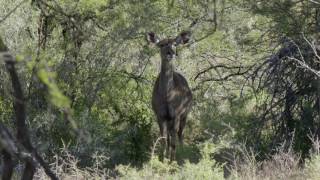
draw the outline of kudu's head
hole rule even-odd
[[[181,33],[175,38],[169,38],[161,40],[160,41],[154,32],[149,32],[147,35],[147,41],[156,45],[160,48],[160,52],[162,60],[165,60],[170,61],[174,59],[177,54],[176,50],[176,46],[181,45],[179,44],[184,44],[188,43],[190,38],[191,34],[189,31],[185,31]]]

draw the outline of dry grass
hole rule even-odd
[[[277,153],[273,155],[267,160],[260,162],[256,161],[257,154],[255,154],[251,151],[248,151],[243,148],[241,151],[241,158],[235,158],[234,165],[231,171],[231,176],[227,179],[248,180],[298,180],[302,179],[315,180],[320,179],[320,142],[318,138],[312,137],[310,135],[310,138],[313,143],[313,148],[311,153],[311,157],[303,164],[302,165],[300,155],[294,153],[292,148],[292,144],[289,144],[289,147],[285,148],[287,143],[285,143],[276,150]]]
[[[231,175],[229,179],[252,180],[261,180],[263,179],[268,180],[291,179],[301,179],[303,176],[303,172],[299,165],[300,157],[294,154],[291,148],[285,152],[284,148],[279,149],[277,154],[272,155],[269,160],[267,160],[260,162],[256,161],[256,155],[252,151],[248,151],[242,150],[242,156],[241,160],[239,159],[235,160],[233,169],[231,171]]]
[[[92,157],[95,163],[94,163],[93,167],[79,168],[78,164],[79,160],[68,151],[64,149],[61,154],[61,156],[56,155],[55,157],[55,161],[52,165],[51,163],[51,168],[55,174],[60,178],[58,179],[68,180],[72,180],[76,179],[77,180],[98,179],[110,179],[111,177],[109,176],[110,172],[109,170],[102,167],[104,161],[108,160],[107,159],[106,157],[102,155],[94,154]],[[37,179],[44,180],[49,179],[46,175],[43,169],[38,169],[37,174],[36,172],[35,179]]]
[[[82,168],[78,168],[78,160],[66,150],[63,150],[62,156],[55,156],[56,162],[51,165],[52,169],[58,176],[61,179],[71,180],[75,179],[79,180],[86,179],[146,179],[147,176],[150,179],[186,179],[203,177],[202,179],[209,175],[215,179],[224,179],[221,175],[222,170],[222,166],[216,166],[213,160],[208,159],[209,156],[204,158],[198,164],[187,163],[182,166],[174,166],[174,164],[163,163],[154,158],[141,169],[136,169],[129,166],[119,166],[124,172],[117,177],[109,176],[112,172],[102,167],[103,162],[109,160],[104,156],[94,155],[93,158],[95,161],[94,167]],[[277,153],[273,155],[267,160],[260,162],[256,160],[257,154],[244,148],[240,148],[240,157],[234,159],[234,167],[230,170],[231,174],[227,179],[248,180],[271,180],[304,179],[313,180],[320,179],[320,140],[312,137],[313,147],[311,158],[307,160],[305,164],[300,164],[300,156],[294,153],[290,144],[289,148],[285,148],[285,144],[277,149]],[[35,179],[49,179],[42,170],[38,170]],[[171,171],[173,167],[174,171]]]

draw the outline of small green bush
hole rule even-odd
[[[215,160],[211,159],[211,155],[217,152],[219,148],[215,144],[206,142],[207,143],[201,144],[201,151],[202,159],[197,163],[190,163],[189,161],[185,162],[183,166],[178,166],[176,162],[169,162],[166,158],[163,162],[159,161],[157,157],[154,157],[140,169],[133,168],[129,166],[125,166],[121,165],[116,168],[120,174],[121,179],[166,179],[170,179],[175,180],[179,179],[183,180],[187,179],[198,180],[208,179],[213,180],[224,179],[223,174],[223,170],[222,166],[218,164]]]

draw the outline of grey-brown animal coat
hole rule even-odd
[[[160,129],[161,137],[166,138],[166,140],[162,141],[164,146],[166,146],[166,150],[168,155],[170,154],[170,160],[175,160],[176,142],[176,136],[177,134],[181,143],[182,143],[183,130],[185,126],[187,116],[191,108],[192,98],[192,94],[187,82],[185,78],[180,74],[174,70],[173,60],[176,53],[173,46],[183,43],[188,43],[190,33],[186,32],[182,32],[177,38],[173,39],[165,39],[161,41],[157,40],[157,38],[154,33],[149,33],[148,38],[149,42],[155,43],[160,49],[161,59],[161,69],[154,86],[152,97],[152,108],[156,115]],[[164,152],[164,148],[163,146],[162,156]]]

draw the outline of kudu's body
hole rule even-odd
[[[176,53],[173,48],[176,45],[183,43],[187,43],[189,39],[189,34],[185,32],[180,34],[177,38],[173,39],[165,39],[161,41],[157,40],[155,35],[153,33],[149,33],[148,40],[151,42],[155,43],[160,47],[161,61],[161,69],[154,86],[152,97],[152,107],[157,117],[163,144],[162,146],[161,159],[163,158],[164,153],[165,149],[170,158],[171,161],[175,159],[176,147],[176,135],[178,135],[179,140],[182,145],[183,139],[183,130],[186,123],[186,119],[191,107],[192,98],[192,94],[187,82],[185,78],[174,70],[173,60]]]

